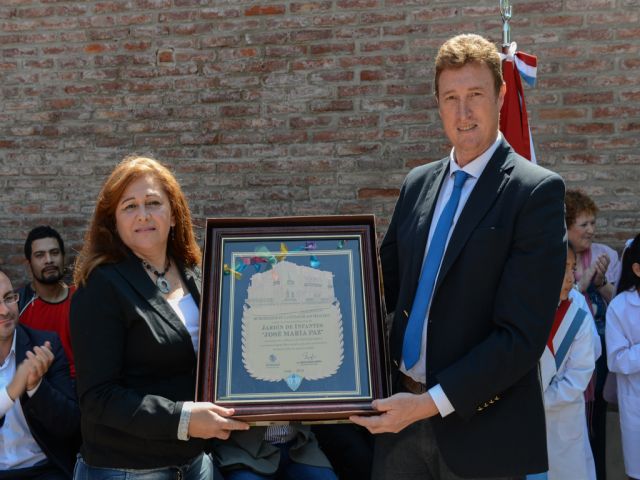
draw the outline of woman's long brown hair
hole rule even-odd
[[[100,192],[89,228],[85,235],[84,243],[74,268],[74,283],[79,286],[85,283],[93,269],[102,264],[122,261],[127,255],[128,249],[119,237],[116,226],[115,213],[118,202],[129,184],[143,176],[150,175],[161,183],[169,199],[175,222],[173,233],[169,235],[167,253],[185,266],[192,267],[200,264],[202,256],[201,250],[195,239],[190,211],[186,199],[178,182],[169,169],[153,158],[134,156],[128,156],[119,163],[108,177]]]

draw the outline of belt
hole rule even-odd
[[[426,384],[416,381],[412,378],[400,372],[402,386],[410,393],[419,394],[425,393],[427,390]]]

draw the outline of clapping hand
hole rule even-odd
[[[16,373],[7,388],[7,392],[14,401],[22,395],[26,390],[32,390],[37,387],[41,379],[45,375],[53,361],[54,357],[50,342],[46,341],[44,345],[35,347],[32,351],[27,351],[25,359],[20,363],[16,369]]]
[[[594,263],[594,272],[593,281],[596,286],[602,286],[606,281],[606,277],[605,277],[610,261],[609,257],[605,252],[598,257]]]

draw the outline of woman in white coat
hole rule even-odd
[[[632,479],[640,479],[640,235],[638,235],[624,253],[622,271],[617,294],[609,306],[607,313],[606,339],[608,367],[611,372],[616,372],[617,382],[617,390],[624,460],[626,473]]]
[[[555,337],[550,344],[554,346],[555,361],[561,362],[544,392],[549,462],[548,480],[596,480],[595,467],[589,442],[585,411],[584,392],[593,374],[596,359],[601,355],[601,347],[590,310],[583,296],[573,288],[574,281],[575,253],[569,248],[567,258],[567,266],[557,316],[552,333]],[[567,351],[563,344],[562,340],[571,340]]]

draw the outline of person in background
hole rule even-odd
[[[80,414],[65,354],[56,333],[33,330],[18,323],[18,308],[19,294],[14,292],[11,281],[5,273],[0,270],[0,479],[23,480],[61,480],[71,478],[77,447],[77,440],[80,427]]]
[[[233,432],[227,441],[215,441],[214,454],[226,480],[337,480],[330,462],[320,448],[309,425],[292,422],[285,425],[274,425],[266,427],[254,427],[247,431]]]
[[[19,306],[20,318],[21,323],[36,330],[53,331],[58,334],[68,360],[71,378],[75,378],[75,368],[71,343],[69,321],[69,314],[72,296],[76,287],[67,285],[63,280],[65,269],[65,252],[64,243],[59,233],[51,227],[42,225],[36,227],[29,232],[25,241],[24,250],[25,258],[28,264],[32,279],[31,283],[23,286],[18,292],[20,296]]]
[[[640,233],[633,240],[623,253],[621,275],[618,285],[617,294],[610,304],[607,313],[606,343],[607,347],[607,360],[610,371],[616,373],[618,405],[619,406],[623,453],[626,473],[632,480],[640,480]]]
[[[573,247],[577,256],[575,275],[578,289],[585,297],[591,309],[604,353],[597,361],[594,384],[589,387],[588,392],[592,392],[593,402],[590,420],[590,441],[595,461],[598,480],[606,480],[606,416],[607,404],[602,394],[607,373],[605,338],[605,324],[607,304],[613,297],[620,274],[621,265],[615,250],[603,244],[594,242],[597,208],[592,199],[582,191],[575,189],[568,189],[565,198],[567,231],[569,242]]]
[[[130,155],[114,168],[103,186],[74,271],[74,280],[78,288],[71,302],[71,335],[76,364],[78,394],[82,416],[83,443],[74,474],[76,480],[102,479],[106,476],[160,480],[179,478],[186,480],[208,480],[217,474],[211,458],[205,451],[205,438],[228,438],[231,431],[249,429],[248,425],[230,418],[235,411],[206,402],[194,402],[196,363],[198,349],[201,251],[194,237],[191,217],[185,196],[173,174],[155,159]]]
[[[595,467],[588,437],[584,394],[595,368],[595,361],[601,353],[600,343],[590,311],[585,299],[574,287],[575,253],[569,247],[567,257],[565,275],[558,306],[547,345],[541,361],[541,374],[544,396],[549,464],[548,480],[595,480]]]

